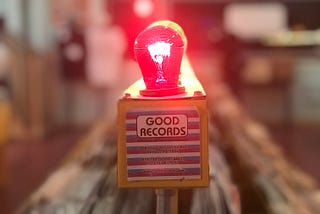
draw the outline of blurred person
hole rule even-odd
[[[119,95],[118,92],[123,77],[121,77],[121,70],[123,69],[124,55],[127,47],[125,35],[121,27],[112,24],[111,18],[107,12],[99,10],[92,14],[91,15],[88,27],[86,32],[87,58],[86,70],[89,84],[94,89],[96,97],[98,115],[104,114],[108,110],[112,110],[115,108],[117,99]]]
[[[80,26],[75,19],[70,19],[63,27],[59,29],[58,34],[58,49],[61,69],[64,82],[65,91],[65,113],[66,121],[68,125],[74,125],[73,123],[75,115],[74,114],[75,108],[77,108],[76,99],[79,90],[82,90],[86,83],[86,74],[85,70],[86,60],[86,49],[84,33]]]
[[[0,187],[7,183],[6,166],[4,156],[4,144],[8,143],[9,135],[9,126],[11,118],[11,96],[10,77],[9,79],[10,71],[10,51],[7,45],[6,45],[4,37],[5,37],[4,19],[0,17]]]
[[[4,38],[5,36],[4,19],[0,17],[0,145],[5,143],[8,141],[9,133],[9,124],[11,116],[11,96],[10,75],[10,66],[11,56],[9,48],[6,43]]]
[[[241,82],[240,75],[242,64],[240,59],[240,55],[242,46],[240,41],[234,35],[226,33],[223,40],[224,48],[224,65],[223,63],[224,68],[223,79],[228,85],[234,94],[235,95],[239,98],[241,93],[240,94],[241,88]]]
[[[59,40],[59,46],[61,57],[61,63],[63,74],[65,79],[71,81],[86,81],[85,69],[86,51],[85,39],[83,31],[80,26],[75,20],[71,19],[61,31],[58,38]]]

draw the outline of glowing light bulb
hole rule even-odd
[[[182,29],[178,24],[170,21],[159,21],[152,24],[138,35],[135,41],[134,50],[135,56],[142,72],[144,81],[146,86],[145,90],[140,91],[140,94],[146,96],[164,96],[178,94],[184,92],[184,87],[179,85],[180,81],[179,79],[181,62],[186,45],[186,38]]]

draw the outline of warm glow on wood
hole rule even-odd
[[[181,85],[185,87],[186,89],[186,93],[182,95],[176,95],[170,96],[172,99],[184,97],[190,97],[194,96],[194,92],[200,91],[205,96],[205,92],[202,86],[196,77],[189,61],[188,57],[184,54],[181,65],[181,73],[180,77],[181,81]],[[137,98],[141,98],[141,96],[138,91],[145,89],[145,84],[142,78],[135,83],[130,86],[124,93],[126,94],[130,94],[131,98],[133,99]],[[160,97],[144,97],[147,99],[163,99]],[[167,99],[169,97],[163,97]]]

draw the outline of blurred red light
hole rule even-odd
[[[175,94],[183,92],[184,88],[179,86],[180,81],[179,79],[181,62],[185,47],[185,38],[183,32],[181,34],[181,28],[174,28],[179,25],[172,22],[166,21],[162,21],[150,26],[140,33],[135,40],[134,49],[135,56],[139,64],[146,87],[144,95],[155,96],[162,96],[158,94]],[[172,26],[168,25],[169,22]]]
[[[143,18],[149,17],[153,13],[155,5],[154,4],[152,0],[135,0],[133,4],[133,8],[134,12],[138,17]]]

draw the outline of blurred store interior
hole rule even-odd
[[[115,124],[117,102],[123,91],[142,75],[133,55],[133,44],[138,33],[156,20],[167,19],[177,22],[184,30],[188,40],[187,56],[196,75],[205,88],[208,95],[221,93],[221,101],[226,93],[235,101],[252,120],[257,122],[270,137],[284,160],[298,169],[315,184],[312,188],[318,187],[320,176],[319,164],[320,158],[320,0],[284,0],[278,1],[230,0],[17,0],[0,0],[0,213],[11,214],[30,203],[30,198],[48,178],[72,156],[81,152],[77,150],[98,123]],[[249,192],[244,191],[239,185],[242,213],[270,213],[270,209],[260,206],[250,204]],[[240,176],[233,166],[231,172],[235,185],[250,175]],[[209,108],[215,108],[216,102],[209,102]],[[217,147],[223,149],[228,146],[217,143]],[[235,107],[231,106],[223,111],[233,111]],[[320,194],[318,190],[316,197],[319,203]],[[229,161],[228,155],[225,149],[224,154]],[[42,213],[42,212],[24,212],[20,213]],[[228,126],[223,129],[230,130]]]

